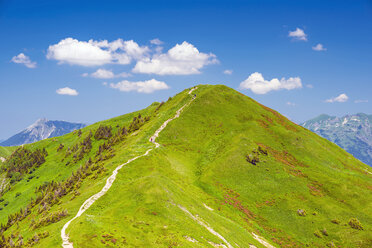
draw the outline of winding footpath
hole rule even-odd
[[[82,204],[77,214],[70,220],[65,224],[61,230],[62,246],[64,248],[73,248],[73,243],[69,241],[69,237],[66,233],[66,229],[69,227],[70,223],[80,216],[88,209],[89,209],[92,204],[106,193],[110,189],[112,185],[115,180],[119,170],[124,166],[141,157],[148,155],[152,148],[147,150],[144,154],[140,155],[128,160],[126,163],[120,165],[115,169],[110,177],[106,181],[106,183],[102,190],[89,198]],[[155,141],[158,136],[162,130],[166,127],[169,122],[179,117],[184,108],[188,106],[195,98],[194,96],[190,101],[177,110],[175,116],[167,120],[162,124],[160,128],[156,130],[154,134],[150,137],[149,141],[155,144],[155,149],[161,145]],[[193,87],[188,93],[190,96],[193,91],[197,89],[197,87]]]

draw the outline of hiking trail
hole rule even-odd
[[[119,170],[124,166],[141,157],[146,156],[154,149],[152,148],[147,150],[144,154],[140,155],[128,160],[127,162],[120,165],[116,167],[112,174],[106,181],[106,183],[102,190],[89,198],[82,204],[77,214],[65,224],[61,230],[62,246],[64,248],[73,248],[73,243],[69,241],[69,237],[66,233],[66,229],[69,227],[70,223],[80,216],[88,209],[89,209],[92,204],[105,194],[111,187],[115,180]],[[184,108],[188,106],[196,97],[195,95],[191,100],[182,106],[181,108],[177,110],[175,116],[167,120],[162,124],[160,128],[156,130],[154,134],[150,137],[149,141],[155,144],[155,149],[161,145],[155,141],[158,136],[162,130],[166,127],[169,122],[179,117]],[[198,88],[194,87],[189,90],[188,94],[191,95],[192,92]]]

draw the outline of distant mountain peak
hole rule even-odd
[[[331,116],[323,114],[313,119],[307,121],[301,124],[304,127],[333,142],[350,153],[363,162],[372,166],[372,115],[368,115],[363,113],[359,113],[355,114],[349,114],[341,117]]]
[[[64,121],[51,121],[46,118],[40,118],[34,123],[19,133],[0,143],[1,146],[14,146],[31,143],[48,138],[53,137],[60,136],[68,133],[74,130],[81,129],[87,125],[80,123],[72,123]]]

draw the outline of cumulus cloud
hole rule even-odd
[[[19,64],[24,64],[26,67],[31,68],[36,68],[36,62],[32,62],[29,57],[24,54],[25,53],[21,53],[16,56],[15,56],[10,60],[13,62]]]
[[[182,75],[199,74],[201,69],[205,66],[210,64],[219,63],[215,55],[211,53],[208,54],[200,52],[197,48],[188,42],[184,41],[182,44],[178,44],[172,48],[166,53],[155,54],[150,58],[146,58],[137,62],[135,66],[132,71],[136,73],[154,74],[163,75]]]
[[[224,70],[223,73],[227,75],[231,75],[233,72],[233,70]]]
[[[264,79],[264,78],[261,73],[255,72],[250,75],[247,79],[242,82],[241,81],[240,88],[243,89],[250,89],[253,93],[258,94],[265,94],[271,91],[281,90],[282,89],[291,90],[299,88],[303,88],[302,87],[301,79],[298,77],[291,77],[287,79],[284,78],[280,79],[274,78],[269,81]]]
[[[151,40],[150,39],[150,43],[156,45],[162,45],[163,43],[160,39],[156,38]]]
[[[342,94],[339,95],[339,96],[331,98],[326,100],[326,102],[330,103],[339,102],[345,102],[350,98],[344,93]]]
[[[312,47],[313,50],[316,51],[326,51],[327,49],[323,47],[323,45],[319,43],[317,45]]]
[[[59,43],[49,46],[46,58],[56,60],[60,63],[65,63],[73,65],[88,66],[99,66],[112,63],[123,64],[130,64],[133,59],[141,59],[149,52],[149,48],[145,46],[142,47],[132,40],[126,41],[120,39],[110,42],[106,40],[100,41],[88,40],[90,41],[81,41],[71,38],[67,38],[60,41]]]
[[[77,96],[79,93],[74,89],[68,88],[70,87],[66,87],[64,88],[60,88],[56,90],[56,93],[62,95]]]
[[[169,87],[165,82],[156,80],[157,79],[150,79],[152,80],[142,81],[132,82],[125,80],[122,81],[118,83],[111,83],[110,86],[111,88],[120,90],[121,91],[126,92],[135,91],[141,93],[151,93],[158,90],[162,90],[169,89]]]
[[[100,66],[108,64],[119,64],[126,65],[136,61],[135,65],[132,71],[136,73],[167,75],[182,75],[199,74],[206,65],[218,63],[216,56],[211,53],[205,53],[201,52],[193,45],[185,41],[181,44],[177,44],[166,52],[162,52],[163,46],[159,45],[163,43],[158,39],[154,39],[149,42],[157,46],[141,46],[132,40],[125,41],[120,38],[111,42],[105,40],[97,41],[93,40],[85,41],[81,41],[71,38],[66,38],[53,45],[49,46],[46,57],[52,60],[57,60],[59,64],[65,64],[87,66]],[[110,78],[109,73],[103,78]],[[90,74],[84,74],[86,77]]]
[[[289,32],[288,36],[296,40],[307,41],[307,36],[303,30],[299,28],[295,28],[297,29],[293,31],[289,31]]]
[[[87,77],[89,76],[94,78],[103,79],[108,79],[122,77],[129,77],[130,75],[130,74],[125,72],[117,74],[115,74],[110,70],[102,69],[98,69],[98,70],[90,74],[88,73],[83,73],[82,75],[83,77]]]

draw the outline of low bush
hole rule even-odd
[[[318,230],[317,229],[314,233],[315,236],[319,238],[322,238],[322,233]]]
[[[336,219],[331,220],[331,222],[335,224],[340,224],[340,220]]]
[[[359,230],[363,230],[363,227],[359,220],[356,218],[351,218],[348,223],[352,228]]]
[[[307,215],[306,212],[306,210],[300,209],[299,210],[298,208],[297,213],[299,216],[303,216],[303,217]]]

